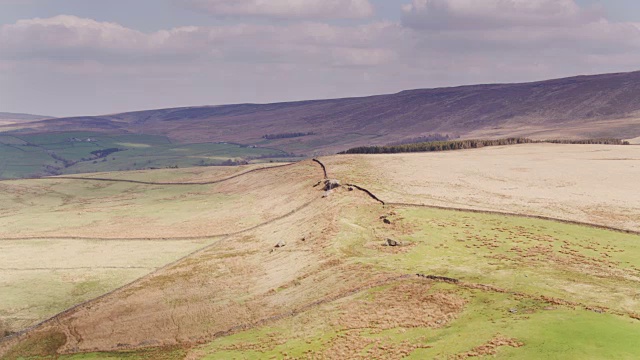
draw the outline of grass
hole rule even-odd
[[[92,322],[119,312],[126,303],[128,313],[120,317],[124,325],[144,318],[146,335],[129,343],[140,344],[142,340],[167,339],[148,330],[167,321],[150,316],[170,313],[181,341],[294,310],[334,293],[343,294],[357,285],[368,289],[331,299],[297,315],[218,338],[201,345],[184,343],[182,348],[162,348],[134,351],[78,354],[55,357],[61,359],[290,359],[294,358],[361,359],[379,358],[452,359],[479,356],[501,359],[610,359],[639,359],[640,322],[632,314],[640,312],[640,298],[637,291],[640,280],[640,236],[544,220],[413,207],[381,207],[357,191],[342,189],[285,219],[190,258],[124,292],[122,297],[101,303],[101,316],[87,313],[72,320],[62,319],[61,324],[85,324],[83,342],[102,340],[103,334],[85,328]],[[79,223],[106,231],[125,231],[120,220],[130,215],[137,223],[152,222],[152,227],[174,232],[182,224],[190,228],[217,220],[229,227],[228,213],[243,211],[243,216],[261,220],[257,206],[281,200],[288,203],[303,196],[320,196],[322,192],[309,190],[316,177],[308,179],[298,188],[268,180],[269,172],[210,187],[142,187],[132,184],[98,184],[57,180],[36,186],[28,181],[6,182],[11,187],[10,214],[2,225],[19,230],[28,226],[26,207],[45,220],[33,227],[55,232],[53,218],[47,218],[47,212],[70,215],[69,226],[77,231]],[[55,266],[56,250],[69,253],[70,243],[61,242],[47,249],[48,242],[33,241],[30,249],[0,251],[0,264],[21,261],[27,253],[45,266]],[[75,300],[104,286],[97,277],[86,276],[76,283],[52,287],[63,290],[62,298]],[[137,256],[134,243],[124,243],[120,253],[111,244],[104,264],[123,264]],[[417,277],[416,272],[460,279],[460,284],[436,282]],[[277,173],[276,182],[313,169],[294,166]],[[163,294],[152,313],[140,303],[149,294]],[[44,276],[40,279],[19,279],[16,283],[34,283],[38,289],[59,280]],[[369,289],[365,286],[372,281],[402,275],[412,276]],[[98,241],[91,250],[71,258],[94,259],[93,253],[105,252]],[[386,238],[402,241],[403,247],[381,246]],[[190,175],[173,169],[168,176],[176,180]],[[159,242],[140,243],[139,252],[154,248]],[[282,237],[288,241],[285,249],[271,250]],[[118,334],[131,329],[115,326],[111,330]],[[103,207],[102,221],[91,217]],[[268,184],[258,187],[256,178]],[[40,360],[52,355],[41,352]],[[16,249],[27,242],[15,242]],[[162,331],[174,331],[173,324]],[[138,264],[152,264],[138,259]]]
[[[640,357],[640,350],[635,341],[640,335],[640,322],[626,316],[592,311],[578,306],[552,304],[535,296],[544,295],[621,310],[637,310],[637,304],[625,294],[638,290],[636,281],[625,278],[635,276],[640,241],[637,236],[591,228],[541,220],[430,209],[388,209],[384,211],[375,206],[362,206],[348,211],[341,219],[341,230],[328,251],[355,264],[365,264],[387,272],[436,274],[460,278],[466,282],[484,283],[533,296],[497,292],[413,279],[364,291],[334,302],[325,304],[297,316],[214,340],[208,344],[191,348],[186,352],[193,359],[248,359],[341,358],[364,359],[372,358],[447,359],[475,354],[500,359],[568,359],[634,359]],[[562,256],[594,257],[602,251],[610,253],[605,273],[595,275],[601,268],[563,260]],[[534,248],[548,242],[553,250],[537,257],[525,257],[511,251],[512,247]],[[410,246],[395,249],[378,246],[386,236],[400,239]],[[455,302],[463,298],[464,306],[449,315],[443,315]],[[391,225],[384,224],[378,217],[386,213],[392,221]],[[73,359],[93,359],[94,353]],[[424,301],[411,303],[422,296]]]
[[[183,167],[220,165],[229,161],[240,161],[256,159],[260,161],[281,160],[286,154],[279,150],[248,147],[227,143],[174,144],[164,136],[146,135],[109,135],[87,132],[64,132],[62,133],[32,134],[14,134],[6,133],[0,137],[0,179],[12,179],[57,174],[71,174],[145,169],[152,168]],[[122,150],[101,158],[95,158],[92,151],[115,148]]]
[[[16,331],[29,326],[81,302],[94,298],[143,276],[157,268],[208,244],[212,240],[188,241],[94,241],[70,240],[37,240],[35,241],[0,241],[0,250],[0,321],[4,321],[9,331]]]
[[[356,261],[386,269],[411,273],[420,273],[451,277],[474,283],[484,283],[516,291],[555,297],[602,307],[610,307],[622,312],[640,312],[640,299],[635,291],[640,277],[640,236],[536,219],[418,208],[395,209],[391,217],[392,225],[385,225],[379,220],[371,227],[359,228],[356,240],[337,242],[336,251],[347,255]],[[387,237],[395,237],[410,245],[404,252],[389,253],[378,246]],[[360,218],[372,216],[361,212]],[[378,243],[370,243],[371,239],[378,239]],[[354,234],[345,230],[343,234]]]
[[[272,325],[218,339],[207,345],[198,347],[189,352],[194,358],[205,359],[335,358],[446,359],[471,352],[491,342],[494,338],[507,338],[522,343],[522,347],[498,346],[486,354],[499,359],[566,359],[570,358],[591,359],[634,359],[640,356],[640,350],[635,341],[640,335],[640,327],[636,321],[618,316],[560,307],[551,309],[548,304],[522,299],[509,295],[454,288],[450,285],[437,285],[427,291],[432,294],[455,293],[470,300],[463,311],[448,324],[442,327],[397,327],[386,330],[366,329],[348,330],[339,326],[327,327],[327,323],[339,316],[339,308],[334,305],[327,305],[292,319],[283,320]],[[357,296],[350,301],[373,296],[384,289],[377,288]],[[510,308],[516,308],[521,312],[517,315],[509,312]]]
[[[232,194],[215,193],[212,186],[176,186],[170,187],[152,186],[124,183],[104,183],[61,180],[48,180],[40,184],[17,182],[1,183],[0,187],[4,190],[0,195],[0,201],[4,207],[0,212],[12,216],[0,218],[0,233],[7,237],[54,234],[95,237],[172,237],[186,236],[181,226],[186,226],[184,222],[193,221],[204,224],[211,215],[226,210],[231,210],[243,204],[234,202],[239,196]],[[207,234],[223,233],[222,231],[212,228],[202,233]],[[65,217],[65,224],[60,223],[60,216]],[[165,228],[164,236],[157,232]],[[250,197],[246,197],[244,201],[250,201]]]

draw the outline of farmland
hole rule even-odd
[[[222,143],[174,144],[165,136],[127,134],[111,135],[88,132],[65,132],[61,133],[34,134],[6,133],[0,134],[0,179],[8,179],[50,175],[132,170],[155,168],[209,166],[253,161],[266,162],[273,160],[280,161],[288,155],[280,150],[242,146],[236,144]]]
[[[0,304],[55,287],[55,296],[33,296],[31,320],[47,317],[37,309],[58,309],[114,289],[139,275],[139,280],[62,314],[23,335],[9,338],[0,344],[0,354],[9,360],[31,355],[33,359],[215,359],[307,358],[312,359],[427,358],[452,359],[480,356],[500,358],[638,358],[640,351],[633,340],[640,336],[640,235],[633,231],[640,210],[633,206],[633,193],[623,198],[637,170],[637,147],[528,144],[503,151],[500,147],[443,154],[355,155],[322,158],[330,176],[340,179],[344,185],[327,195],[317,184],[324,177],[319,165],[311,161],[257,170],[261,165],[89,174],[85,178],[3,181],[3,203],[1,244],[12,269],[36,267],[28,286],[7,286],[24,282],[13,269],[0,274],[4,287],[25,292],[2,296]],[[90,268],[84,277],[74,278],[74,269],[56,269],[65,253],[73,267]],[[14,306],[4,309],[5,319],[26,315]],[[541,218],[530,215],[608,226],[612,229]],[[106,254],[99,261],[89,262],[81,254]],[[355,184],[387,203],[380,203],[347,183]],[[52,212],[69,220],[63,225],[47,215]],[[598,206],[604,216],[588,210]],[[390,238],[400,246],[387,246]]]

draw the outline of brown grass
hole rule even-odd
[[[512,338],[509,338],[499,335],[494,338],[485,344],[478,346],[471,350],[467,352],[453,356],[451,359],[456,360],[460,360],[472,357],[481,357],[495,355],[497,354],[500,347],[508,346],[512,347],[517,348],[521,347],[525,345],[524,343]]]
[[[395,154],[327,157],[323,159],[333,176],[364,186],[386,202],[421,204],[447,207],[497,211],[545,216],[640,231],[640,194],[637,190],[636,173],[640,165],[640,147],[634,146],[533,144],[522,145],[437,153]]]
[[[344,304],[341,308],[341,315],[338,321],[339,326],[345,330],[358,329],[379,329],[384,330],[397,328],[438,327],[444,326],[454,319],[459,312],[464,308],[466,301],[452,294],[439,293],[429,294],[429,287],[422,282],[409,282],[399,284],[377,293],[370,299],[361,299]]]

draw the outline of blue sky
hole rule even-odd
[[[252,0],[0,0],[0,110],[61,115],[97,114],[149,108],[243,102],[265,102],[366,95],[392,92],[408,89],[491,82],[519,82],[582,74],[638,70],[640,62],[640,0],[274,0],[260,4]]]

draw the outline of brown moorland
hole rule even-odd
[[[403,139],[437,133],[466,138],[495,138],[511,136],[521,136],[539,139],[554,138],[623,138],[640,136],[639,120],[640,104],[636,99],[640,89],[640,72],[576,77],[520,84],[497,84],[466,86],[447,88],[410,90],[394,94],[364,97],[267,104],[243,104],[163,109],[97,116],[76,117],[33,122],[22,125],[25,132],[84,131],[165,135],[175,141],[187,143],[230,141],[248,144],[261,144],[265,134],[302,133],[315,133],[308,136],[278,139],[268,142],[268,146],[291,152],[310,154],[333,153],[357,146],[386,144]]]

